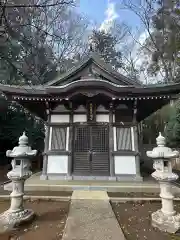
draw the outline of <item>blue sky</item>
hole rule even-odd
[[[119,5],[121,1],[119,0],[79,0],[80,7],[80,11],[84,13],[86,15],[99,26],[105,21],[105,23],[108,17],[108,16],[113,18],[119,18],[120,21],[125,22],[131,27],[133,28],[138,27],[140,27],[140,21],[138,17],[135,14],[128,10],[122,9],[120,9]]]
[[[126,41],[120,45],[121,52],[126,56],[125,61],[129,57],[134,59],[134,62],[137,68],[140,68],[144,60],[144,55],[141,54],[140,48],[145,41],[148,36],[147,32],[138,16],[134,13],[126,8],[121,4],[123,0],[79,0],[79,8],[80,12],[84,13],[95,25],[97,29],[108,31],[115,19],[121,22],[126,23],[130,28],[131,34],[126,37]],[[132,0],[132,3],[138,7],[139,0]],[[144,75],[140,76],[140,78],[144,82]]]

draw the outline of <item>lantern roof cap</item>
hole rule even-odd
[[[170,148],[166,146],[165,147],[166,141],[165,137],[162,136],[161,132],[159,132],[159,136],[156,139],[157,145],[158,146],[152,149],[154,150],[150,151],[147,151],[146,153],[148,157],[155,159],[160,159],[164,160],[162,159],[171,160],[173,158],[178,157],[179,153],[178,151],[174,151]]]

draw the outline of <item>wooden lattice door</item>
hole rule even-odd
[[[109,130],[107,125],[79,125],[74,127],[73,151],[73,174],[76,175],[87,176],[85,175],[100,176],[108,176],[109,174]]]

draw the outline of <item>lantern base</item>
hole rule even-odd
[[[167,232],[169,233],[173,233],[177,232],[180,228],[180,214],[179,214],[172,216],[165,215],[161,210],[159,210],[151,214],[152,220],[152,226],[157,228],[161,231]]]
[[[5,232],[7,229],[11,229],[26,222],[33,220],[35,213],[32,211],[34,210],[26,209],[21,211],[15,212],[13,212],[10,210],[5,211],[5,212],[0,215],[0,227],[3,228],[4,228]]]

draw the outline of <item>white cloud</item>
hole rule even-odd
[[[100,27],[99,30],[102,31],[108,32],[111,27],[113,23],[119,16],[117,12],[116,11],[116,4],[110,0],[108,0],[107,8],[105,12],[106,17],[103,22],[102,22]]]

